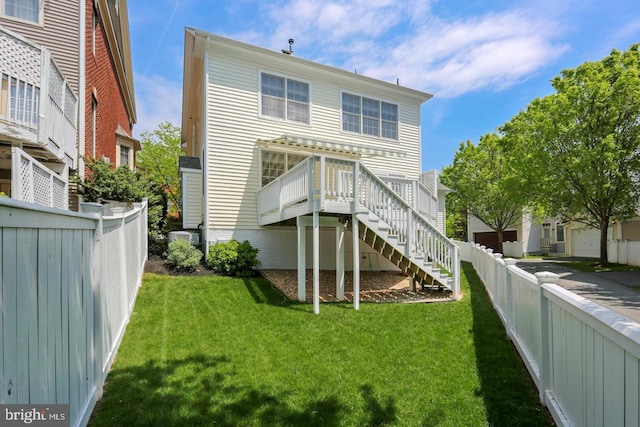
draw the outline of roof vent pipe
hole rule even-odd
[[[294,40],[293,38],[289,38],[288,40],[289,46],[289,50],[284,49],[283,48],[282,53],[289,55],[291,55],[293,54],[292,45],[294,44]]]

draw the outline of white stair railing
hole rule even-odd
[[[453,290],[456,295],[459,288],[460,273],[459,268],[459,251],[456,245],[416,210],[412,207],[378,177],[361,164],[360,166],[360,203],[390,226],[390,235],[397,235],[398,242],[406,244],[407,256],[423,255],[425,259],[433,262],[437,266],[446,270],[452,275],[454,281]]]
[[[356,213],[365,208],[389,226],[388,235],[396,239],[398,243],[405,246],[405,257],[432,263],[432,267],[446,270],[453,277],[452,291],[458,295],[460,281],[459,252],[458,247],[449,239],[431,222],[392,188],[358,161],[316,155],[311,156],[259,190],[257,194],[259,224],[264,225],[317,211],[332,213]],[[411,194],[418,194],[414,187]],[[402,193],[402,189],[396,188]]]

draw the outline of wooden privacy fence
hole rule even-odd
[[[114,210],[112,217],[102,216],[100,204],[82,203],[83,214],[38,206],[6,198],[0,198],[0,330],[2,337],[0,352],[0,404],[70,404],[70,426],[86,426],[96,401],[101,395],[104,382],[122,337],[133,306],[147,256],[147,202],[136,203],[131,211],[125,213],[123,208]]]
[[[496,310],[502,321],[509,336],[518,350],[539,391],[541,402],[548,407],[557,425],[570,426],[640,426],[640,325],[618,314],[568,291],[557,285],[558,275],[546,272],[530,274],[515,266],[515,259],[502,259],[502,254],[493,254],[491,249],[468,243],[456,242],[461,248],[461,259],[471,262],[483,282]]]

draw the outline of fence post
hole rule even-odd
[[[505,268],[505,278],[506,314],[505,312],[507,335],[512,339],[513,335],[512,331],[513,319],[514,314],[513,311],[513,278],[511,273],[509,269],[510,266],[516,266],[516,260],[512,258],[504,258]]]
[[[91,358],[95,361],[93,367],[93,375],[96,388],[96,399],[102,398],[104,380],[102,368],[104,362],[103,358],[104,354],[101,323],[102,317],[101,304],[95,301],[100,301],[102,269],[102,256],[101,245],[103,228],[102,223],[102,219],[104,212],[104,206],[98,203],[88,202],[80,202],[80,211],[83,213],[92,214],[97,220],[91,257],[91,282],[94,303],[92,309],[91,317],[93,321],[92,329]]]
[[[502,284],[500,278],[503,275],[500,275],[500,263],[497,261],[502,258],[503,254],[499,253],[495,253],[493,256],[493,276],[494,298],[494,305],[499,308],[499,312],[503,312],[504,308],[500,306],[500,297],[502,290]]]
[[[540,377],[539,396],[541,402],[546,406],[545,392],[549,387],[551,383],[551,345],[550,341],[551,333],[551,315],[549,302],[544,295],[544,290],[543,285],[547,283],[557,284],[560,276],[554,273],[548,272],[539,272],[535,274],[539,288],[541,332],[541,342],[539,360],[539,373]]]

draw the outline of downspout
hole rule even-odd
[[[80,177],[84,178],[84,162],[83,158],[85,151],[85,94],[86,72],[85,68],[86,62],[85,53],[86,55],[86,33],[85,29],[86,21],[86,1],[80,0],[80,7],[79,36],[79,64],[78,87],[78,113],[77,120],[78,124],[77,165],[77,171]]]
[[[203,88],[204,110],[204,156],[202,168],[203,168],[204,180],[204,198],[205,208],[204,231],[205,240],[204,253],[206,258],[209,251],[209,228],[210,220],[209,197],[208,165],[209,151],[208,126],[209,121],[208,108],[208,88],[209,84],[208,67],[208,46],[205,45],[204,51],[203,72],[205,83]],[[211,39],[208,35],[206,38],[207,42]]]

